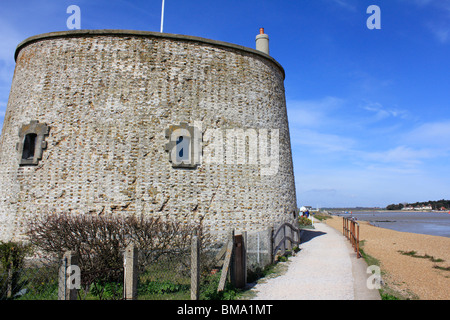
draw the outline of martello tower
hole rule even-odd
[[[296,206],[296,198],[284,88],[284,69],[268,54],[267,37],[263,32],[257,38],[259,50],[202,38],[160,33],[118,30],[78,30],[43,34],[29,38],[19,44],[15,52],[16,66],[0,141],[0,240],[20,240],[25,218],[48,213],[163,215],[171,219],[192,220],[201,218],[213,233],[225,232],[231,228],[250,231],[292,220]]]

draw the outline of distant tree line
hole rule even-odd
[[[387,210],[402,210],[405,206],[404,204],[400,203],[398,204],[391,204],[386,207]]]
[[[433,211],[434,210],[439,210],[442,208],[449,209],[450,207],[450,200],[446,200],[442,199],[442,200],[435,201],[421,202],[411,203],[407,203],[391,204],[386,207],[387,210],[401,210],[405,207],[412,207],[417,208],[415,207],[431,206]]]

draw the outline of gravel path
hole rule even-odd
[[[360,240],[364,242],[363,251],[380,261],[384,281],[390,289],[396,291],[406,298],[429,300],[450,300],[450,237],[435,236],[396,231],[372,226],[367,221],[359,221],[360,227]],[[326,221],[326,225],[342,231],[342,217],[334,217]],[[415,252],[415,255],[405,255],[404,252]]]
[[[302,236],[302,242],[300,246],[301,251],[296,256],[289,259],[287,272],[280,276],[269,279],[257,284],[253,287],[252,291],[256,293],[254,300],[351,300],[355,299],[354,279],[352,269],[352,260],[351,251],[348,244],[346,243],[347,239],[340,234],[333,228],[323,223],[316,223],[314,230],[303,231]]]

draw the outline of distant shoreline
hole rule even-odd
[[[358,221],[366,221],[373,226],[403,232],[408,232],[412,233],[439,236],[450,238],[450,213],[443,211],[393,211],[375,212],[363,212],[333,213],[332,216],[337,217],[341,217],[354,218]]]
[[[350,214],[350,212],[354,214],[369,214],[378,213],[376,214],[383,213],[447,213],[448,215],[448,211],[428,210],[371,210],[350,210],[346,211],[349,213],[341,212],[334,212],[331,210],[324,210],[327,212],[332,215]]]

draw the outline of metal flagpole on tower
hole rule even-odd
[[[161,19],[161,23],[160,32],[163,33],[163,28],[164,18],[164,14],[165,0],[162,0],[162,6]]]

